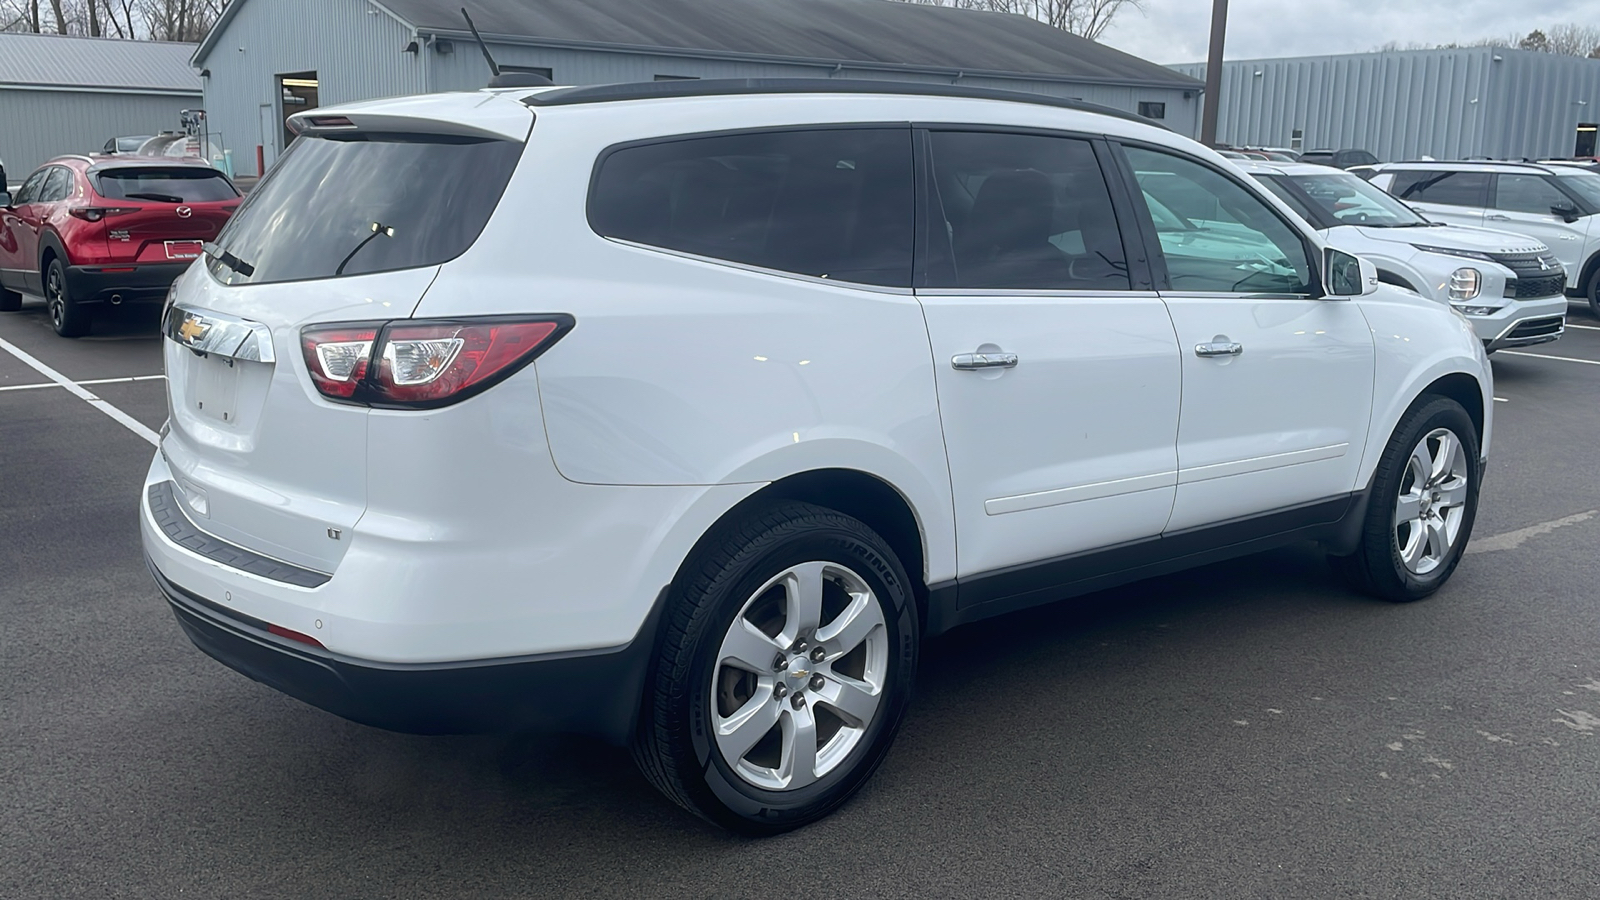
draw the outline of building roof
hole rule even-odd
[[[188,63],[196,45],[190,44],[24,33],[0,33],[0,89],[11,87],[99,92],[201,95],[201,79]]]
[[[466,4],[478,28],[489,42],[655,52],[742,59],[803,61],[887,70],[1003,75],[1055,81],[1095,82],[1199,89],[1198,81],[1169,69],[1022,16],[882,0],[467,0],[384,0],[378,5],[420,32],[460,38],[469,37],[459,9]],[[234,0],[195,56],[202,60],[231,17],[248,0]]]

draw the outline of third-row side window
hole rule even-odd
[[[603,159],[589,204],[590,225],[601,235],[776,270],[857,283],[905,287],[911,284],[913,217],[912,135],[910,129],[854,128],[731,134],[669,141],[621,148]]]

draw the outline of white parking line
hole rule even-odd
[[[77,381],[78,385],[93,385],[127,383],[165,379],[166,375],[153,375],[120,377]],[[55,388],[61,387],[61,384],[54,382],[0,386],[0,392]]]
[[[1560,528],[1587,521],[1595,517],[1600,510],[1591,510],[1505,533],[1472,541],[1465,552],[1469,554],[1515,549],[1532,537],[1547,534]]]
[[[1493,397],[1494,402],[1509,402],[1508,398]]]
[[[1600,326],[1582,325],[1571,323],[1571,321],[1567,322],[1565,327],[1586,330],[1600,331]]]
[[[1569,357],[1548,355],[1506,350],[1500,350],[1500,354],[1511,356],[1534,358],[1576,363],[1600,366],[1600,361],[1581,359]]]
[[[103,400],[31,355],[0,337],[0,347],[47,378],[63,387],[69,392],[88,403],[151,444],[159,446],[159,437],[155,432],[111,404]]]

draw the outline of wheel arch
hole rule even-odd
[[[1587,300],[1587,292],[1592,281],[1600,271],[1600,250],[1596,250],[1583,265],[1580,270],[1580,276],[1576,285],[1576,292]]]
[[[1397,271],[1394,266],[1384,265],[1377,268],[1379,281],[1411,291],[1420,295],[1427,296],[1409,277]]]
[[[1464,372],[1454,372],[1442,376],[1429,383],[1418,395],[1411,405],[1414,407],[1429,395],[1443,396],[1456,401],[1464,408],[1472,421],[1478,442],[1482,446],[1485,434],[1485,416],[1483,392],[1477,380],[1471,375]]]
[[[42,282],[51,259],[59,258],[65,267],[71,265],[70,256],[67,252],[64,243],[54,231],[45,231],[40,236],[40,244],[38,268]]]
[[[860,520],[882,537],[898,557],[910,580],[910,587],[917,605],[920,623],[926,623],[928,596],[926,565],[928,551],[927,538],[923,523],[910,500],[887,480],[862,470],[846,468],[825,468],[796,473],[774,481],[735,504],[720,516],[695,543],[680,565],[673,579],[675,587],[705,549],[714,542],[725,527],[760,506],[782,501],[806,502],[836,511]]]

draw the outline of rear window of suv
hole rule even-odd
[[[358,275],[443,264],[465,252],[476,240],[499,201],[525,147],[521,142],[442,135],[361,133],[300,137],[245,201],[215,242],[225,252],[208,256],[213,275],[228,284],[274,283]]]
[[[207,168],[181,168],[165,169],[145,167],[99,171],[95,176],[97,190],[103,198],[115,200],[128,199],[175,203],[195,203],[231,200],[238,198],[239,194],[221,172]]]
[[[1488,205],[1489,174],[1484,172],[1462,171],[1404,170],[1396,172],[1389,193],[1404,201],[1422,202],[1469,207],[1484,207]]]

